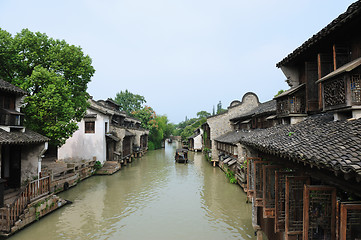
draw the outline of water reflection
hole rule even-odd
[[[189,153],[190,160],[188,164],[179,164],[174,162],[174,154],[177,147],[175,142],[162,150],[150,151],[141,160],[137,160],[112,176],[102,176],[89,178],[70,190],[60,195],[74,203],[59,210],[12,237],[11,240],[24,239],[175,239],[254,239],[251,224],[251,213],[250,204],[245,204],[245,196],[239,187],[228,183],[224,174],[217,168],[213,168],[203,157],[201,153]]]

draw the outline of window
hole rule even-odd
[[[105,122],[105,133],[108,133],[108,122]]]
[[[88,121],[86,122],[85,123],[85,133],[95,133],[95,121]]]

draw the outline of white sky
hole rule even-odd
[[[275,65],[305,41],[324,27],[348,8],[355,0],[197,0],[64,0],[60,1],[44,0],[0,0],[0,28],[14,34],[26,28],[34,32],[42,32],[53,38],[63,39],[69,43],[82,47],[84,52],[92,58],[96,72],[87,90],[96,100],[110,97],[114,98],[116,93],[126,89],[134,93],[142,95],[146,98],[147,102],[158,114],[167,115],[171,122],[176,123],[195,116],[198,111],[204,110],[211,113],[213,107],[221,100],[224,109],[234,100],[241,100],[245,93],[251,91],[257,94],[261,102],[269,101],[281,89],[288,89],[284,75]]]

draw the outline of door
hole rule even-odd
[[[7,180],[6,187],[9,188],[19,188],[21,185],[21,146],[19,145],[12,145],[8,146],[2,146],[1,155],[2,153],[1,168],[1,175],[3,179]]]

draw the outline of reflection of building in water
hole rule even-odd
[[[209,166],[202,153],[194,153],[194,166],[197,173],[203,177],[203,187],[201,191],[201,196],[204,209],[211,222],[219,227],[223,224],[225,229],[232,231],[244,239],[250,238],[247,232],[252,232],[252,226],[250,221],[251,217],[251,206],[247,204],[243,204],[246,200],[246,196],[239,188],[234,185],[229,184],[228,180],[220,170]],[[233,228],[235,222],[243,228]]]

